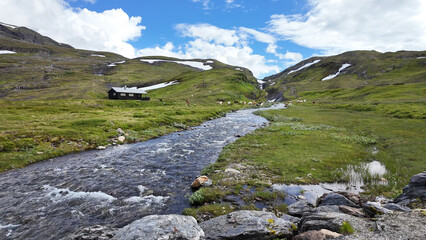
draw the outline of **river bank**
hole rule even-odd
[[[426,169],[425,158],[423,119],[395,118],[376,111],[350,106],[336,108],[337,104],[318,104],[306,103],[292,106],[284,110],[263,111],[258,113],[272,122],[269,126],[258,130],[225,147],[217,162],[203,170],[202,174],[208,176],[213,182],[212,188],[202,190],[203,199],[198,205],[185,210],[185,214],[193,216],[200,221],[241,209],[265,209],[286,213],[288,205],[294,202],[290,193],[295,189],[281,188],[282,184],[298,184],[305,186],[312,184],[326,183],[324,187],[318,186],[321,194],[333,190],[350,190],[374,198],[378,196],[393,198],[400,194],[412,175]],[[306,189],[295,187],[296,191],[304,192],[305,197],[313,192],[318,191],[318,188]]]
[[[223,147],[250,132],[267,124],[266,118],[252,114],[256,109],[247,109],[229,113],[224,117],[204,122],[203,124],[185,131],[176,132],[143,142],[110,147],[104,150],[87,151],[68,155],[33,164],[24,168],[6,171],[0,174],[0,222],[2,235],[10,239],[61,239],[71,234],[79,228],[98,225],[117,228],[148,215],[157,214],[180,214],[183,209],[190,206],[187,198],[191,193],[190,185],[194,178],[202,169],[216,161]]]

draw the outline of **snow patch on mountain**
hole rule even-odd
[[[319,60],[313,60],[315,61],[306,64],[299,68],[295,70],[291,70],[291,71],[287,73],[287,75],[301,70],[305,68],[309,67],[321,61],[322,60],[317,59]]]
[[[176,61],[168,60],[150,59],[140,59],[140,61],[149,63],[151,64],[157,62],[171,62],[180,64],[185,65],[196,68],[204,70],[211,70],[212,68],[212,67],[208,65],[204,65],[204,64],[203,62],[191,61]],[[206,63],[210,63],[208,60]]]
[[[340,73],[342,71],[348,67],[352,65],[350,64],[346,63],[342,65],[339,69],[337,73],[330,75],[322,79],[322,81],[324,81],[332,79],[338,76]]]

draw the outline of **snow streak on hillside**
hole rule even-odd
[[[303,69],[311,66],[321,61],[322,60],[317,59],[319,60],[316,60],[310,63],[308,63],[299,68],[295,70],[293,70],[287,73],[287,75],[292,73],[295,72],[299,71]]]
[[[191,61],[173,61],[169,60],[151,59],[140,59],[140,61],[145,62],[152,64],[156,62],[171,62],[180,64],[185,65],[192,67],[197,68],[204,70],[211,70],[212,68],[212,67],[208,65],[204,65],[204,63],[203,62]],[[213,61],[208,61],[205,63],[209,63]]]
[[[338,76],[340,73],[342,71],[348,67],[352,65],[350,64],[346,63],[342,65],[339,69],[337,73],[330,75],[322,79],[322,81],[324,81],[332,79]]]

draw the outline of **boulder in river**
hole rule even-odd
[[[296,225],[288,221],[278,218],[272,212],[257,211],[241,210],[217,217],[204,222],[200,224],[201,228],[205,231],[206,239],[266,239],[285,238],[290,239],[293,235],[293,230],[297,229]]]
[[[403,192],[403,193],[396,198],[393,202],[398,204],[407,206],[411,203],[418,201],[426,202],[426,171],[423,172],[412,176],[408,185],[404,187]]]
[[[138,220],[137,220],[126,226],[118,230],[114,239],[121,240],[153,240],[162,239],[175,240],[182,239],[195,240],[204,239],[204,231],[199,226],[194,218],[190,216],[172,215],[150,215]]]

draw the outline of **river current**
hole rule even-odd
[[[242,136],[266,124],[267,120],[252,113],[257,110],[249,109],[229,113],[224,117],[209,121],[189,130],[170,134],[148,141],[111,147],[104,150],[94,150],[72,154],[36,163],[21,169],[11,170],[0,174],[0,239],[63,239],[83,227],[97,225],[121,227],[144,216],[154,214],[180,214],[184,208],[189,207],[188,196],[191,192],[190,185],[203,168],[215,162],[224,146],[236,140],[238,135]],[[283,108],[282,104],[272,108]]]

